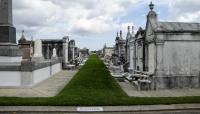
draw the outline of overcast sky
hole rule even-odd
[[[132,26],[133,25],[137,28],[141,26],[144,27],[146,22],[146,16],[149,11],[148,5],[151,0],[13,0],[13,6],[14,24],[17,29],[17,36],[19,40],[21,32],[24,28],[27,39],[30,39],[32,35],[36,39],[60,39],[64,36],[70,36],[70,39],[75,39],[78,47],[82,48],[86,47],[92,50],[101,49],[105,43],[109,46],[113,46],[116,34],[116,32],[122,29],[125,37],[127,30],[128,25]],[[155,6],[155,10],[158,14],[159,20],[164,21],[196,22],[200,22],[200,0],[152,0]]]

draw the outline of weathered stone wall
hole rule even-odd
[[[136,66],[137,64],[136,69],[142,71],[143,71],[143,49],[142,45],[137,45],[136,48],[137,52],[136,50]]]
[[[54,64],[56,65],[52,65],[51,69],[52,67],[51,72],[50,76],[51,75],[54,75],[59,72],[60,72],[62,68],[61,65],[62,64]]]
[[[134,42],[132,42],[134,41],[130,42],[130,48],[129,46],[130,50],[130,70],[133,70],[131,71],[132,73],[135,69],[135,55],[134,50],[135,52],[134,46]]]
[[[52,66],[48,66],[50,67],[44,67],[46,68],[39,69],[35,71],[33,71],[33,85],[37,84],[47,79],[51,76],[51,70]]]
[[[148,50],[149,48],[148,55],[148,64],[149,72],[154,73],[155,69],[155,45],[156,44],[153,43],[149,44]]]
[[[20,81],[21,83],[20,79],[21,81],[21,73],[17,71],[1,71],[0,74],[1,72],[0,79],[0,87],[4,86],[2,87],[15,86],[20,86]]]
[[[164,41],[163,45],[161,50],[163,50],[163,54],[162,55],[158,53],[158,49],[157,51],[156,62],[157,66],[156,75],[154,78],[154,88],[174,88],[195,87],[199,87],[200,78],[200,35],[196,33],[197,34],[191,33],[176,33],[172,34],[158,35],[159,39]],[[162,60],[158,60],[159,57],[160,59],[163,55]],[[151,54],[150,50],[149,51]]]
[[[164,45],[164,52],[167,52],[165,53],[164,54],[164,74],[167,75],[199,75],[200,69],[200,42],[196,42],[190,41],[188,42],[184,41],[166,41]]]
[[[58,61],[51,61],[53,62],[49,62],[37,64],[30,64],[29,62],[29,66],[26,66],[26,68],[21,67],[20,65],[6,66],[0,66],[0,88],[28,88],[33,86],[49,78],[55,74],[61,71],[61,63]]]

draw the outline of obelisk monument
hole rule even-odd
[[[0,42],[5,42],[16,43],[16,30],[13,26],[12,19],[12,0],[0,0]]]
[[[13,62],[17,62],[20,61],[16,58],[20,58],[21,54],[21,51],[19,49],[17,44],[16,43],[16,30],[14,26],[13,25],[12,7],[12,0],[0,0],[0,63],[2,59],[3,62],[9,62],[13,60],[15,60],[17,60]],[[12,60],[10,60],[11,58]],[[4,60],[5,59],[7,60]]]

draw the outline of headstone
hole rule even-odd
[[[42,57],[42,43],[40,39],[39,39],[35,41],[34,48],[34,57]]]
[[[38,38],[35,42],[34,47],[34,53],[33,60],[36,60],[34,61],[41,62],[39,61],[43,60],[42,49],[42,41],[39,39]]]
[[[53,50],[53,56],[51,57],[56,58],[57,58],[57,52],[55,47]]]

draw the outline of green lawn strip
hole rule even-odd
[[[120,87],[115,80],[110,74],[110,73],[104,64],[96,55],[92,55],[86,63],[80,70],[73,78],[69,83],[57,96],[49,98],[30,98],[0,97],[0,106],[105,106],[132,105],[145,105],[168,104],[173,104],[196,103],[200,103],[200,96],[194,97],[173,97],[165,98],[167,97],[153,98],[144,98],[132,97],[128,97],[125,93]]]
[[[70,102],[67,103],[71,103],[72,106],[75,102],[76,105],[95,105],[108,104],[112,104],[116,101],[121,97],[128,97],[124,92],[119,86],[116,82],[110,75],[109,71],[106,68],[102,61],[99,60],[99,58],[96,58],[98,57],[94,55],[90,57],[85,66],[81,69],[71,81],[63,90],[57,97],[60,98],[67,98],[66,101],[70,99]]]

